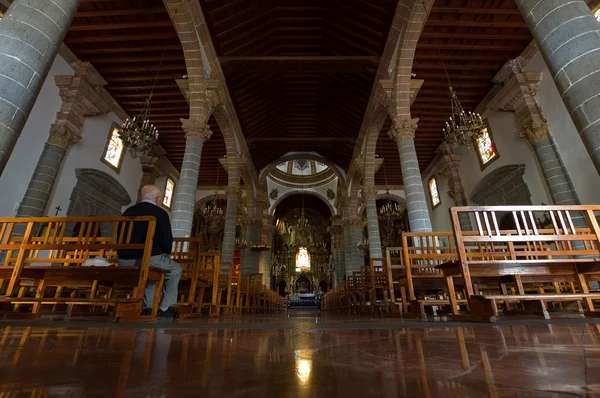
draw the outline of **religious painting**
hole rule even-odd
[[[296,256],[296,272],[309,272],[310,270],[310,255],[305,247],[300,247]]]
[[[110,131],[104,151],[102,156],[101,161],[113,169],[118,173],[120,169],[123,159],[125,152],[125,147],[118,133],[119,127],[117,124],[113,124]]]
[[[476,140],[475,145],[478,156],[479,162],[482,170],[494,161],[499,157],[499,155],[495,146],[491,132],[490,127],[486,119],[486,125],[482,131],[482,136]]]
[[[163,205],[168,208],[170,209],[171,207],[174,191],[175,187],[175,183],[173,179],[169,178],[167,178],[166,186],[165,188],[163,201]]]
[[[435,208],[441,204],[441,199],[439,193],[439,191],[436,178],[435,177],[431,177],[428,184],[429,188],[430,196],[432,203],[432,207]]]

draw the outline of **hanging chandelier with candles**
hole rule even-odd
[[[388,201],[386,204],[380,207],[380,215],[387,219],[398,218],[400,218],[403,214],[403,208],[397,203],[396,202]]]
[[[212,201],[206,205],[206,207],[202,210],[203,216],[205,219],[211,222],[220,221],[224,218],[224,213],[223,209],[218,205],[217,200],[218,193],[216,187],[215,190]],[[219,179],[220,167],[217,168],[216,182],[215,186],[218,186]]]
[[[164,56],[165,50],[163,50],[159,64],[154,79],[151,91],[139,115],[131,120],[127,119],[118,131],[119,136],[123,143],[127,148],[133,158],[135,158],[139,155],[146,156],[151,152],[158,143],[158,139],[159,135],[157,127],[153,125],[150,121],[151,106],[153,94]]]
[[[446,141],[451,147],[466,146],[470,152],[472,148],[472,143],[484,135],[484,123],[480,115],[475,112],[465,112],[453,88],[449,85],[451,101],[451,115],[446,123],[446,128],[443,129]]]

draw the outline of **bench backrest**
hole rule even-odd
[[[457,260],[458,256],[454,237],[452,232],[402,232],[402,254],[407,274],[441,274],[441,270],[434,268],[438,265]]]
[[[92,256],[101,256],[107,258],[113,265],[117,265],[117,250],[127,249],[144,251],[140,271],[140,284],[146,281],[148,273],[156,222],[155,217],[51,217],[29,218],[0,218],[0,250],[4,257],[0,267],[13,267],[12,276],[6,294],[10,296],[18,285],[24,265],[41,265],[62,264],[66,266],[80,266]],[[143,243],[132,243],[132,233],[134,228],[139,228],[141,223],[147,224],[147,236]],[[77,232],[73,233],[73,225],[78,225]],[[101,236],[101,232],[106,232],[108,236]]]
[[[580,206],[478,206],[453,207],[450,211],[460,260],[465,264],[475,262],[532,264],[542,262],[561,262],[568,258],[570,262],[592,262],[600,259],[600,230],[596,216],[600,211],[600,206],[580,205]],[[474,221],[474,231],[463,230],[458,217],[465,214]],[[502,217],[509,217],[516,229],[500,229]]]

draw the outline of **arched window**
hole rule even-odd
[[[437,182],[437,181],[434,175],[433,177],[431,177],[428,184],[429,188],[429,191],[432,203],[432,207],[435,208],[441,204],[441,199],[439,193]]]
[[[310,270],[310,255],[305,247],[300,247],[298,252],[296,256],[296,272],[309,272]]]
[[[499,157],[497,150],[494,143],[490,127],[486,119],[485,126],[482,131],[483,135],[475,141],[475,145],[478,156],[479,162],[482,170]]]
[[[101,161],[110,167],[118,173],[119,173],[120,169],[123,159],[124,152],[125,147],[119,135],[119,126],[114,122],[109,133],[106,145],[102,156]]]
[[[163,204],[166,208],[170,209],[171,207],[173,196],[175,189],[175,183],[173,179],[169,177],[167,179],[164,193]]]

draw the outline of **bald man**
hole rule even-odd
[[[165,269],[169,271],[165,276],[165,282],[163,290],[163,295],[160,305],[158,316],[163,319],[174,318],[175,313],[172,307],[177,301],[178,295],[178,285],[182,271],[181,266],[170,259],[173,241],[170,219],[168,214],[161,206],[163,196],[161,190],[153,184],[142,187],[142,201],[126,210],[122,216],[154,216],[157,221],[150,262],[151,266]],[[119,264],[124,266],[141,265],[143,250],[118,250]],[[150,315],[155,292],[155,282],[148,280],[143,302],[144,309],[143,314]],[[147,235],[147,226],[137,222],[132,231],[131,243],[144,243]]]

